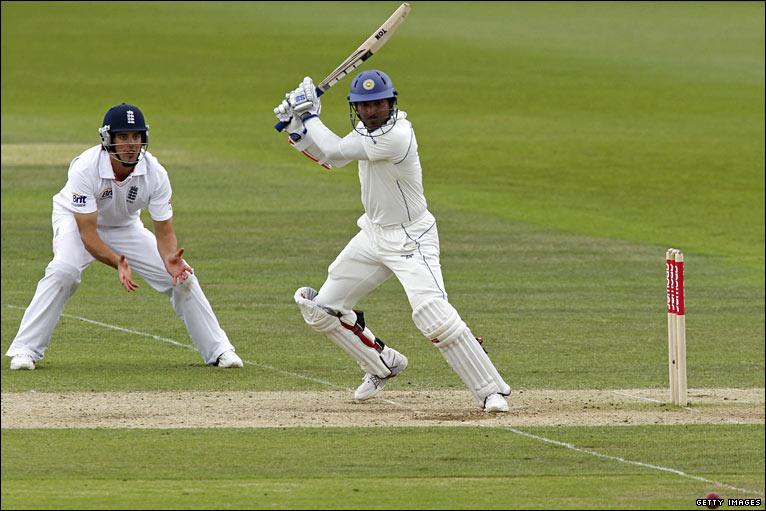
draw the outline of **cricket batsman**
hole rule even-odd
[[[422,183],[422,172],[415,133],[406,113],[397,108],[397,92],[389,76],[382,71],[372,70],[360,73],[352,80],[348,97],[352,131],[342,139],[325,126],[320,118],[321,103],[309,76],[273,110],[280,122],[286,123],[291,145],[327,169],[342,167],[357,160],[364,212],[357,221],[359,230],[329,267],[327,279],[318,291],[309,287],[298,288],[294,297],[308,326],[328,337],[358,363],[366,375],[353,396],[358,401],[368,400],[382,390],[388,380],[400,374],[407,366],[407,358],[374,335],[363,313],[353,308],[361,299],[393,275],[401,282],[412,308],[412,319],[424,336],[431,341],[472,393],[478,405],[488,412],[507,412],[510,388],[500,375],[480,343],[449,301],[441,273],[439,243],[436,220],[428,210]]]

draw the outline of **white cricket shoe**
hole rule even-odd
[[[486,412],[493,413],[504,412],[508,412],[509,408],[506,398],[502,394],[496,393],[491,395],[486,398],[484,408]]]
[[[374,396],[382,390],[388,380],[398,375],[407,367],[408,361],[405,356],[387,346],[382,354],[384,361],[390,360],[391,362],[387,364],[391,371],[390,375],[383,378],[369,373],[365,374],[362,384],[356,390],[353,398],[357,401],[364,401]]]
[[[27,370],[35,370],[35,363],[31,355],[25,354],[20,354],[12,357],[10,364],[10,370],[18,370],[22,369]]]
[[[233,350],[230,350],[225,352],[219,356],[216,365],[220,368],[243,368],[243,362],[239,356],[237,356]]]

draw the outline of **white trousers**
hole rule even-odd
[[[413,318],[418,328],[440,351],[450,365],[474,395],[478,404],[484,408],[488,396],[497,393],[507,396],[511,391],[469,328],[448,302],[441,271],[438,233],[435,220],[428,211],[422,218],[410,224],[386,228],[373,225],[364,214],[357,222],[361,230],[347,245],[329,267],[327,279],[314,299],[317,304],[343,312],[352,310],[359,300],[394,274],[403,286],[413,311]],[[370,327],[366,323],[365,333]]]
[[[154,234],[139,222],[130,226],[114,228],[98,228],[98,234],[107,246],[116,253],[125,255],[133,271],[139,275],[154,289],[168,296],[177,315],[182,319],[195,346],[206,364],[214,363],[223,352],[234,349],[226,334],[220,327],[218,321],[195,276],[191,275],[183,284],[174,286],[159,254]],[[81,240],[76,222],[72,215],[53,215],[53,259],[46,268],[45,276],[39,281],[36,292],[22,319],[18,332],[6,355],[10,357],[20,354],[30,355],[35,360],[42,359],[65,306],[81,282],[81,274],[95,259],[87,250]],[[114,286],[120,286],[115,273]]]
[[[328,277],[314,300],[318,303],[339,310],[352,310],[358,301],[393,275],[397,277],[406,293],[411,306],[414,310],[423,302],[432,298],[448,299],[441,272],[439,242],[436,221],[427,211],[424,216],[413,223],[386,229],[372,224],[366,215],[362,215],[357,223],[361,230],[346,246],[328,268]]]

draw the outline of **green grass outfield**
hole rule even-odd
[[[514,389],[591,389],[664,388],[668,385],[663,253],[672,245],[686,254],[688,381],[693,388],[764,388],[764,3],[548,3],[414,2],[410,17],[385,48],[361,69],[381,68],[390,74],[417,133],[429,207],[439,219],[443,269],[450,300],[485,343],[495,363]],[[64,185],[69,159],[97,142],[97,129],[107,107],[125,100],[141,106],[151,127],[151,150],[168,169],[174,191],[174,226],[219,320],[248,365],[241,372],[208,369],[188,346],[191,341],[166,300],[144,284],[131,296],[121,290],[114,271],[97,263],[87,270],[38,370],[17,374],[2,360],[2,392],[213,390],[323,390],[355,387],[361,376],[344,354],[306,327],[291,297],[299,285],[321,286],[329,264],[354,233],[361,208],[355,167],[327,173],[292,150],[274,128],[273,106],[307,74],[319,81],[394,10],[398,3],[84,3],[2,2],[2,350],[7,349],[50,257],[50,198]],[[545,507],[689,507],[718,483],[763,494],[764,449],[762,425],[521,428],[531,434],[623,459],[681,471],[687,476],[599,457],[498,428],[215,430],[2,430],[2,507],[273,507]],[[437,351],[416,331],[400,284],[392,279],[359,304],[376,334],[407,354],[412,364],[391,389],[463,388]],[[339,134],[349,130],[345,80],[323,97],[323,120]],[[162,461],[177,458],[177,471]]]
[[[286,429],[65,431],[59,430],[4,431],[3,460],[15,468],[2,482],[4,507],[101,509],[105,507],[150,508],[380,509],[433,508],[457,509],[562,508],[639,508],[658,509],[693,508],[695,499],[700,497],[700,482],[669,473],[659,478],[646,468],[608,460],[541,443],[509,431],[474,428],[442,428],[437,434],[423,428],[392,428],[361,435],[354,429]],[[583,444],[608,456],[642,459],[646,463],[673,463],[707,478],[727,479],[740,485],[761,485],[763,474],[751,470],[762,461],[764,427],[755,425],[633,428],[537,428],[534,433]],[[718,491],[727,498],[738,492],[728,489]],[[110,460],[103,457],[103,450],[110,452]]]

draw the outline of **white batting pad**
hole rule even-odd
[[[421,332],[435,344],[454,371],[458,374],[482,407],[486,399],[490,394],[499,393],[506,396],[510,394],[510,388],[504,381],[480,344],[454,308],[446,300],[436,298],[427,301],[416,308],[413,312],[413,321]]]
[[[315,330],[324,334],[356,361],[365,373],[370,373],[382,378],[388,377],[391,373],[390,369],[383,361],[379,352],[364,342],[374,343],[375,337],[368,328],[360,329],[354,329],[348,328],[356,325],[356,314],[352,311],[343,311],[340,317],[332,314],[330,310],[322,307],[312,300],[318,295],[317,291],[309,287],[303,287],[296,291],[294,298],[300,309],[306,323]],[[359,336],[364,336],[364,340]]]

